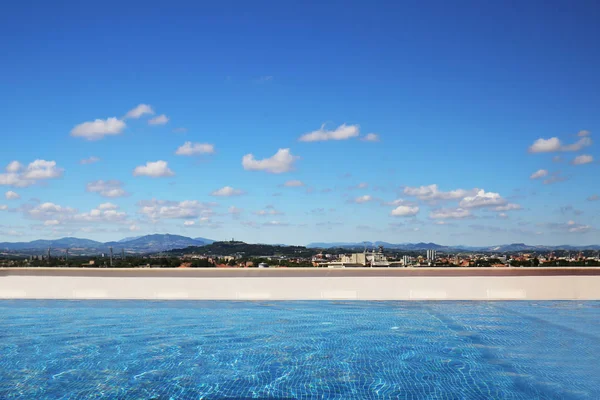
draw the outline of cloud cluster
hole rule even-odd
[[[5,194],[5,198],[8,200],[15,200],[20,198],[20,195],[17,193],[13,191],[7,191]]]
[[[101,161],[99,160],[101,159],[95,156],[91,156],[91,157],[84,159],[80,160],[80,164],[84,165],[91,164]]]
[[[593,156],[589,155],[580,155],[576,157],[575,157],[572,162],[573,165],[581,165],[591,163],[594,161]]]
[[[98,181],[89,182],[86,186],[86,191],[88,192],[97,193],[102,196],[110,198],[123,197],[129,194],[122,188],[123,184],[121,181],[115,180],[110,180],[106,181],[102,180],[96,180]]]
[[[400,205],[391,211],[391,215],[393,216],[404,217],[413,216],[417,215],[419,211],[419,207],[417,206],[412,206]]]
[[[507,203],[506,199],[502,198],[499,193],[489,192],[485,192],[485,190],[480,190],[473,196],[466,196],[459,202],[459,206],[463,208],[481,208],[486,207],[501,206]]]
[[[212,196],[228,197],[241,195],[245,193],[243,190],[238,189],[234,189],[234,188],[230,186],[226,186],[212,192],[211,195]]]
[[[133,109],[127,112],[127,113],[124,118],[130,118],[137,119],[144,115],[151,115],[155,114],[153,109],[150,105],[144,104],[140,104]]]
[[[371,195],[365,195],[355,198],[354,201],[355,203],[360,204],[366,203],[372,201],[373,199]]]
[[[161,114],[149,120],[148,123],[150,125],[164,125],[168,123],[169,119],[165,114]]]
[[[468,218],[472,216],[471,212],[467,209],[461,208],[442,208],[436,209],[431,211],[429,217],[433,219],[461,219]]]
[[[107,136],[120,135],[126,127],[125,119],[138,119],[144,115],[154,115],[154,110],[150,105],[144,104],[140,104],[127,112],[124,117],[120,118],[115,117],[111,117],[104,119],[97,119],[90,121],[84,122],[75,126],[69,134],[73,137],[79,137],[90,141],[94,141],[102,139]],[[163,114],[149,120],[147,124],[154,125],[162,125],[167,123],[170,119]]]
[[[507,203],[507,204],[495,207],[494,206],[494,211],[506,211],[521,210],[522,208],[522,206],[518,204],[512,203]]]
[[[333,130],[325,130],[325,124],[323,124],[320,129],[307,133],[303,135],[299,138],[299,141],[304,142],[328,141],[331,140],[344,140],[359,136],[359,125],[349,125],[343,124]]]
[[[295,162],[299,159],[299,157],[292,155],[289,148],[280,149],[271,157],[260,160],[255,159],[254,154],[247,154],[242,157],[242,165],[245,170],[254,171],[263,171],[276,174],[284,173],[293,170]]]
[[[548,170],[543,169],[539,169],[539,170],[533,173],[530,177],[530,179],[539,179],[548,175]]]
[[[93,209],[88,212],[79,213],[77,209],[69,207],[65,207],[51,202],[45,202],[36,206],[23,208],[24,214],[33,219],[43,221],[43,226],[49,227],[68,224],[87,223],[91,222],[98,223],[128,223],[126,213],[118,210],[118,206],[111,203],[104,203]]]
[[[571,233],[586,233],[592,230],[592,226],[578,223],[570,219],[567,223],[552,223],[542,224],[546,227],[555,230]]]
[[[380,138],[378,134],[373,133],[369,133],[362,138],[361,139],[362,141],[371,142],[379,142],[380,140]]]
[[[588,135],[581,136],[581,138],[574,143],[570,144],[563,144],[559,138],[555,137],[547,139],[542,138],[538,139],[529,147],[528,152],[531,153],[538,153],[561,152],[573,152],[578,151],[592,144],[592,139]]]
[[[25,168],[19,161],[13,161],[5,167],[6,173],[0,173],[0,185],[4,185],[18,187],[26,187],[34,184],[41,180],[45,180],[58,178],[62,176],[64,172],[64,169],[58,167],[55,161],[50,161],[39,159],[32,162]]]
[[[288,180],[290,181],[286,181],[284,184],[285,187],[301,187],[306,185],[301,181],[299,180]]]
[[[194,143],[187,141],[181,146],[176,150],[175,155],[190,156],[205,154],[212,154],[215,152],[214,145],[210,144],[202,143]]]
[[[153,221],[156,221],[164,219],[186,219],[197,218],[204,212],[210,214],[212,213],[212,203],[205,203],[194,200],[174,201],[152,199],[138,202],[138,213],[147,218]]]
[[[76,137],[80,137],[92,141],[99,140],[109,135],[120,135],[126,126],[125,122],[114,117],[104,119],[97,119],[93,121],[85,122],[75,126],[71,131],[71,136]]]
[[[466,190],[462,189],[458,189],[446,192],[440,191],[437,184],[431,184],[431,185],[416,187],[404,187],[404,194],[418,198],[424,201],[456,200],[461,199],[467,196],[477,193],[478,189]]]
[[[560,171],[555,171],[546,179],[542,183],[546,185],[564,181],[568,180],[567,179],[567,177],[563,176]]]
[[[153,162],[148,162],[144,165],[136,167],[133,172],[133,176],[146,176],[154,178],[161,177],[168,177],[176,174],[168,167],[168,162],[160,160]]]
[[[277,210],[271,206],[267,206],[266,209],[255,211],[254,214],[260,216],[266,216],[281,215],[285,214],[282,212]]]

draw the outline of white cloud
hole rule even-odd
[[[228,210],[228,213],[232,215],[237,215],[241,214],[243,210],[234,206],[230,206]]]
[[[544,177],[548,175],[548,171],[544,169],[539,169],[539,170],[533,173],[530,177],[530,179],[538,179]]]
[[[419,207],[417,206],[409,206],[401,205],[391,211],[391,215],[394,216],[399,216],[404,217],[417,215],[419,211]]]
[[[583,137],[591,135],[591,132],[587,130],[581,130],[578,134],[579,137]]]
[[[267,209],[265,210],[261,210],[254,212],[255,215],[262,216],[282,215],[284,214],[284,213],[275,209],[271,207],[267,207]]]
[[[246,154],[242,159],[242,165],[245,170],[258,171],[264,171],[277,174],[292,171],[295,162],[300,158],[292,155],[289,148],[284,149],[279,149],[276,154],[271,157],[260,160],[255,159],[253,154]]]
[[[71,218],[72,216],[76,214],[77,210],[69,207],[65,207],[49,202],[45,202],[34,207],[26,210],[26,214],[32,218],[42,220],[63,220]]]
[[[12,161],[7,165],[6,170],[9,173],[16,173],[25,167],[19,162],[17,161]]]
[[[198,143],[194,143],[187,141],[181,146],[176,150],[175,154],[177,155],[190,156],[202,154],[212,154],[215,152],[214,145],[210,144]]]
[[[88,157],[90,158],[80,160],[80,164],[84,165],[91,164],[95,163],[100,161],[100,158],[94,156]]]
[[[100,194],[101,196],[106,197],[113,198],[126,196],[128,194],[122,187],[123,183],[117,180],[111,180],[107,181],[100,180],[91,182],[86,185],[86,191]]]
[[[35,182],[22,179],[20,175],[15,173],[2,173],[0,176],[0,185],[12,186],[17,187],[24,187],[29,186],[35,183]]]
[[[569,233],[583,233],[588,231],[591,230],[591,226],[587,225],[579,224],[572,220],[571,220],[567,222],[566,227]]]
[[[0,211],[3,211],[8,209],[8,205],[0,204]]]
[[[125,222],[127,218],[127,214],[124,212],[118,211],[112,206],[119,208],[110,203],[104,203],[97,208],[93,209],[89,212],[85,213],[77,214],[73,217],[73,220],[79,222],[104,222],[108,223],[121,222]]]
[[[354,202],[360,204],[366,203],[373,200],[372,196],[368,195],[362,195],[364,196],[360,196],[354,199]]]
[[[405,200],[400,198],[392,201],[383,203],[384,205],[395,206],[413,206],[417,205],[413,202]]]
[[[555,171],[557,172],[553,172],[549,178],[544,180],[543,183],[544,184],[551,184],[564,181],[567,180],[567,177],[562,176],[560,171]]]
[[[289,223],[274,220],[274,221],[265,222],[263,225],[266,226],[276,227],[280,227],[289,226]]]
[[[462,189],[458,189],[446,192],[440,191],[437,184],[431,184],[431,185],[416,187],[404,187],[404,193],[409,196],[413,196],[425,201],[450,200],[454,200],[461,199],[467,196],[477,193],[478,189],[466,190]]]
[[[84,213],[78,213],[76,209],[69,207],[64,207],[54,203],[46,202],[34,207],[25,209],[25,213],[31,218],[44,221],[44,226],[53,226],[69,224],[86,223],[92,222],[101,223],[127,223],[127,214],[124,212],[116,211],[118,207],[110,203],[105,203],[96,208]]]
[[[218,196],[227,197],[240,195],[244,194],[244,191],[237,189],[233,189],[235,188],[228,186],[226,186],[212,192],[211,195],[214,196]]]
[[[298,180],[290,180],[284,183],[285,188],[286,187],[300,187],[305,185],[302,181]]]
[[[462,208],[450,208],[448,209],[437,209],[431,211],[429,217],[433,219],[461,219],[470,217],[471,215],[470,211],[466,209]]]
[[[560,149],[565,152],[570,151],[578,151],[585,147],[591,146],[592,142],[592,141],[590,137],[583,137],[576,142],[576,143],[569,145],[565,145]]]
[[[195,221],[191,220],[187,220],[185,221],[184,222],[184,226],[191,226],[195,225]]]
[[[164,125],[168,123],[169,119],[165,114],[161,114],[149,120],[148,123],[150,125]]]
[[[26,187],[34,184],[39,180],[52,179],[61,177],[64,171],[62,168],[57,167],[56,162],[38,159],[32,162],[25,168],[17,161],[10,162],[6,168],[7,172],[0,174],[0,185],[5,185],[17,187]]]
[[[131,225],[130,225],[128,229],[133,232],[134,231],[139,231],[140,229],[137,225],[133,224]]]
[[[168,166],[168,162],[161,160],[153,162],[147,162],[145,166],[139,166],[135,168],[133,172],[133,176],[147,176],[155,178],[158,177],[166,177],[176,175]]]
[[[464,198],[459,202],[459,206],[463,208],[480,208],[485,207],[500,206],[506,204],[507,201],[503,198],[498,193],[490,192],[486,192],[483,190],[479,190],[476,195],[472,196],[468,196]]]
[[[575,157],[572,162],[573,165],[581,165],[591,163],[594,161],[593,158],[593,156],[589,155],[580,155],[576,157]]]
[[[20,198],[20,195],[17,193],[13,191],[7,191],[5,194],[5,198],[9,200],[15,200]]]
[[[62,168],[58,168],[55,161],[50,161],[42,160],[38,159],[29,164],[27,168],[23,173],[23,178],[30,180],[37,180],[50,179],[57,178],[62,176],[64,170]]]
[[[319,130],[313,131],[305,134],[300,137],[298,141],[307,142],[323,141],[334,140],[345,140],[350,138],[359,136],[359,125],[349,125],[343,124],[333,130],[326,130],[324,123]]]
[[[144,115],[149,114],[147,115],[151,115],[155,114],[153,109],[150,105],[144,104],[139,104],[138,106],[131,110],[126,113],[125,118],[130,118],[137,119]]]
[[[109,202],[105,203],[103,203],[98,206],[98,209],[101,210],[114,210],[119,208],[119,206]]]
[[[566,145],[561,142],[557,137],[553,137],[548,139],[541,138],[536,140],[528,149],[529,153],[542,153],[564,151],[562,152],[578,151],[585,147],[590,146],[592,142],[591,138],[587,136],[583,136],[576,142],[572,144]]]
[[[369,133],[361,139],[362,141],[373,142],[379,142],[380,140],[380,138],[378,134],[373,133]]]
[[[125,122],[114,117],[105,120],[99,119],[89,122],[85,122],[74,127],[71,131],[71,136],[84,138],[88,140],[98,140],[103,138],[104,136],[121,134],[126,126]]]
[[[513,203],[509,203],[507,204],[495,207],[494,210],[497,211],[507,211],[518,210],[522,209],[521,205]]]
[[[196,200],[187,200],[179,202],[175,201],[158,200],[142,201],[138,202],[138,212],[151,220],[156,221],[163,219],[187,219],[199,217],[204,212],[211,212],[211,208],[212,204],[208,203],[203,203]]]

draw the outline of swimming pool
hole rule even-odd
[[[600,399],[600,302],[474,302],[374,302],[366,301],[344,302],[128,301],[54,301],[0,300],[0,398],[54,399],[83,398],[130,399],[313,398],[500,399]]]

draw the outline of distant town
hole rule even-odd
[[[65,238],[54,241],[40,241],[10,244],[0,243],[0,267],[141,268],[289,268],[293,267],[312,268],[370,268],[471,267],[505,268],[510,267],[563,267],[567,266],[590,267],[600,266],[600,252],[595,245],[582,248],[553,248],[516,244],[488,249],[475,249],[471,250],[450,248],[430,243],[395,245],[389,248],[381,244],[366,242],[362,244],[346,244],[335,247],[314,247],[256,244],[250,244],[235,240],[216,242],[206,239],[200,240],[171,235],[149,235],[149,237],[133,238],[143,250],[137,250],[125,241],[104,244],[83,239]]]

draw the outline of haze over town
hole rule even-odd
[[[540,9],[531,1],[508,10],[503,4],[480,4],[465,12],[444,1],[418,10],[385,3],[373,8],[365,3],[344,10],[330,3],[312,7],[287,3],[279,5],[239,3],[234,11],[221,4],[188,4],[189,11],[119,6],[118,14],[104,3],[66,10],[49,3],[33,9],[17,2],[0,19],[0,51],[8,55],[0,65],[3,150],[0,157],[0,243],[75,236],[105,242],[157,232],[221,240],[305,245],[312,242],[433,242],[448,245],[484,246],[517,243],[556,245],[600,245],[600,198],[597,135],[600,127],[599,61],[597,16],[579,2],[568,10]]]

